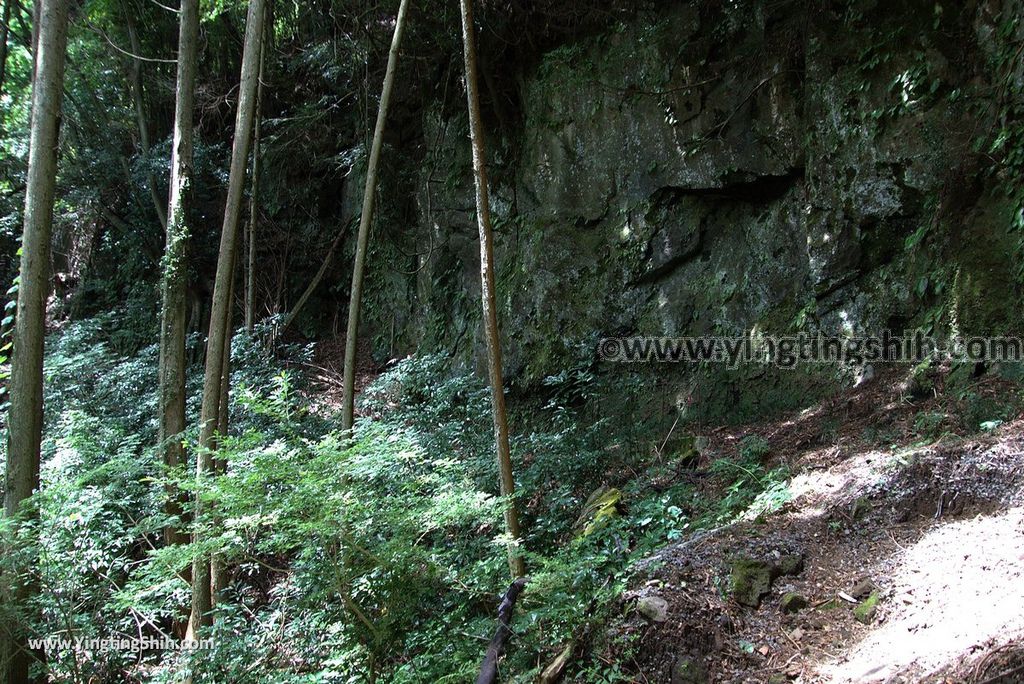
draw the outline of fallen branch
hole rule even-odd
[[[510,622],[514,606],[520,594],[525,587],[527,582],[526,578],[520,577],[513,582],[501,600],[498,610],[498,628],[488,647],[476,684],[496,684],[498,675],[498,662],[504,649],[505,644],[511,634]]]
[[[298,301],[292,309],[285,317],[278,332],[278,335],[288,328],[304,305],[314,292],[325,274],[333,258],[335,252],[345,232],[343,229],[338,233],[327,252],[325,257],[320,267],[300,297]]]
[[[570,642],[548,666],[544,668],[538,680],[538,684],[555,684],[561,680],[567,666],[572,658],[575,647],[575,642]]]

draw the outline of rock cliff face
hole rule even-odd
[[[998,58],[1022,29],[1004,27],[1011,2],[773,2],[734,0],[723,3],[665,2],[631,20],[545,53],[537,66],[490,65],[518,84],[519,120],[513,125],[494,115],[490,162],[497,220],[501,309],[509,379],[526,387],[561,369],[593,362],[597,338],[608,335],[740,335],[756,330],[777,335],[801,330],[858,333],[921,327],[976,335],[1021,331],[1018,237],[1012,233],[1015,205],[1000,189],[999,160],[984,153],[1002,123],[998,93],[1003,82],[1020,84],[1021,68]],[[368,324],[391,335],[393,350],[434,344],[470,364],[479,351],[477,250],[465,119],[457,109],[439,104],[423,113],[424,158],[404,176],[415,178],[419,271],[379,283],[381,295],[399,306]],[[760,367],[691,369],[663,366],[646,369],[684,388],[703,378],[702,412],[740,417],[780,407],[795,388],[823,390],[842,375],[834,367],[776,371]]]

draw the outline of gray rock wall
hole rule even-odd
[[[801,330],[868,332],[924,326],[986,335],[1021,330],[1016,240],[1010,233],[1011,204],[995,193],[987,158],[974,150],[996,123],[991,61],[998,25],[1012,9],[1011,2],[920,2],[772,3],[739,0],[722,3],[663,2],[658,10],[546,53],[538,66],[518,74],[523,116],[517,130],[494,134],[490,150],[507,373],[511,381],[527,388],[565,368],[593,362],[595,340],[602,335],[734,335],[756,330],[779,334]],[[377,330],[391,329],[388,351],[432,347],[451,350],[454,360],[473,365],[480,357],[478,257],[465,118],[443,117],[440,106],[423,113],[428,162],[416,168],[417,272],[380,285],[396,304],[389,320],[370,321]],[[805,398],[848,376],[834,368],[792,371],[661,368],[649,372],[683,388],[703,378],[707,414],[754,415]]]

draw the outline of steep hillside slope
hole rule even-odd
[[[986,421],[987,433],[963,434],[969,404],[986,401],[993,416],[999,401],[1019,402],[1017,385],[992,378],[974,386],[918,404],[910,403],[890,374],[841,397],[778,421],[711,432],[706,458],[734,450],[739,439],[759,434],[770,447],[769,461],[786,463],[794,476],[772,499],[761,498],[737,521],[668,546],[646,561],[625,596],[622,615],[604,643],[609,662],[635,657],[637,680],[693,684],[707,682],[1019,682],[1024,664],[1024,497],[1024,447],[1018,410],[1004,412],[1011,422]]]

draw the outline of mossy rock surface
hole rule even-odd
[[[734,560],[731,566],[730,585],[730,593],[735,600],[742,605],[756,608],[760,606],[761,601],[770,591],[772,583],[777,575],[777,568],[772,563],[746,558]]]
[[[703,664],[700,660],[686,656],[682,656],[677,660],[672,670],[671,680],[671,684],[705,684],[709,681],[707,671]]]
[[[867,598],[854,608],[854,617],[860,622],[866,625],[871,624],[875,617],[880,597],[878,592],[874,591]]]
[[[804,557],[800,554],[788,554],[781,557],[776,566],[777,574],[781,576],[792,576],[800,574],[803,570],[804,566]]]
[[[765,561],[749,558],[737,558],[730,563],[730,593],[737,602],[743,605],[755,608],[759,607],[762,599],[770,592],[772,584],[777,577],[797,575],[803,570],[804,561],[802,554],[789,554],[781,556],[777,562]]]
[[[785,613],[796,613],[804,609],[808,605],[808,601],[803,595],[793,592],[784,595],[780,603],[781,610]]]

